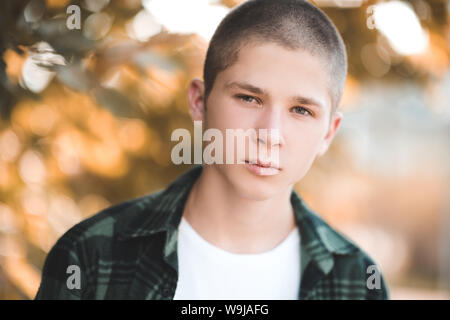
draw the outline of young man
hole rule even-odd
[[[75,226],[60,238],[48,255],[43,271],[43,277],[36,299],[388,299],[388,291],[384,280],[372,259],[352,242],[336,231],[309,209],[293,189],[294,184],[306,174],[316,157],[325,153],[339,126],[342,116],[337,110],[346,78],[347,64],[344,44],[335,27],[321,11],[307,2],[299,0],[250,0],[233,9],[219,26],[210,43],[204,67],[204,82],[198,79],[192,80],[188,92],[192,119],[202,121],[205,129],[214,128],[223,132],[227,129],[272,129],[278,136],[257,137],[253,143],[260,149],[278,148],[279,162],[264,163],[264,159],[246,159],[244,164],[215,164],[195,166],[164,190],[108,208]],[[76,270],[80,278],[78,282],[73,278]]]

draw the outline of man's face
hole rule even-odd
[[[279,160],[279,169],[274,175],[262,175],[245,164],[213,164],[214,169],[218,170],[235,191],[246,198],[263,200],[277,195],[289,189],[307,173],[315,158],[325,152],[339,125],[341,117],[341,113],[335,113],[330,120],[331,102],[328,92],[328,82],[329,76],[322,61],[303,50],[288,50],[276,44],[267,43],[247,46],[240,50],[237,62],[217,75],[214,85],[208,98],[206,111],[202,115],[203,125],[203,130],[214,128],[221,130],[224,138],[226,129],[269,129],[275,129],[279,133],[278,141],[267,139],[249,141],[270,153],[270,149],[278,148]],[[194,100],[191,95],[190,99],[192,112]],[[246,160],[249,160],[247,151]]]

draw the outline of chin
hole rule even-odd
[[[284,189],[280,182],[280,173],[274,176],[258,176],[252,173],[243,165],[232,165],[228,166],[224,166],[221,171],[225,176],[227,180],[232,186],[236,193],[245,198],[260,201],[269,199],[279,194]]]

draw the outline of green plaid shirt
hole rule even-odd
[[[130,200],[108,208],[74,226],[61,237],[49,252],[44,265],[41,284],[35,299],[156,299],[173,300],[178,278],[177,236],[183,209],[191,188],[200,174],[203,167],[199,165],[192,168],[173,182],[168,188],[146,196]],[[290,196],[301,238],[301,284],[298,299],[389,299],[385,281],[378,269],[378,285],[373,286],[367,285],[373,273],[369,267],[375,264],[371,258],[347,238],[333,229],[306,206],[294,190]],[[71,265],[79,266],[80,288],[69,289],[68,280],[73,274],[67,269]]]

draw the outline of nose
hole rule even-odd
[[[257,140],[258,144],[262,144],[270,148],[275,147],[281,147],[285,142],[282,132],[283,125],[282,124],[282,117],[281,108],[273,108],[269,107],[264,110],[259,119],[256,127],[257,135]]]

